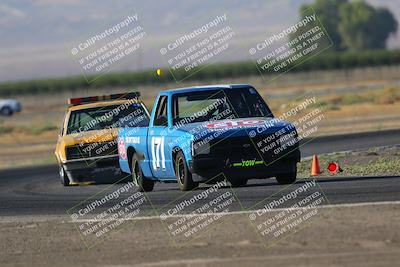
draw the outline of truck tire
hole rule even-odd
[[[65,171],[63,167],[60,164],[59,169],[59,171],[60,181],[63,186],[70,186],[70,181],[68,175]]]
[[[276,179],[278,183],[283,185],[284,184],[291,184],[295,182],[297,177],[297,167],[295,167],[294,171],[290,173],[285,174],[277,176],[276,175]]]
[[[189,170],[188,166],[187,166],[185,157],[182,151],[179,151],[176,156],[174,161],[175,167],[175,173],[176,175],[179,188],[183,191],[188,191],[193,189],[197,187],[198,183],[194,182],[192,178],[192,175]]]
[[[13,113],[13,111],[10,107],[6,106],[2,108],[0,112],[2,115],[7,116],[11,116]]]
[[[132,165],[132,178],[133,182],[137,185],[139,193],[140,192],[149,192],[153,190],[154,186],[154,181],[146,178],[143,174],[143,173],[140,166],[140,161],[137,155],[138,154],[134,154],[132,158],[131,167]]]

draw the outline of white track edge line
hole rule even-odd
[[[362,207],[366,206],[389,205],[393,205],[400,204],[400,201],[384,201],[380,202],[367,202],[355,203],[333,204],[317,206],[314,208],[330,208],[351,207]],[[166,219],[175,218],[192,217],[199,216],[232,215],[245,214],[249,214],[259,211],[257,210],[245,210],[241,211],[235,211],[224,213],[217,212],[215,213],[209,213],[189,214],[171,215],[166,217]],[[143,216],[125,219],[119,219],[124,221],[139,220],[145,220],[160,219],[160,216],[156,216]],[[102,219],[81,219],[73,221],[72,220],[68,222],[75,223],[92,221],[102,221]],[[273,212],[277,212],[287,210],[287,208],[282,208],[276,209],[266,211],[266,213]],[[310,209],[305,207],[301,208],[292,208],[292,210],[297,210]]]

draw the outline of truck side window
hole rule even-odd
[[[67,127],[67,134],[71,134],[74,129],[75,129],[76,113],[71,113],[69,119]]]
[[[167,126],[168,123],[167,118],[167,96],[161,96],[158,102],[155,115],[154,126]]]

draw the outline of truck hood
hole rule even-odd
[[[118,131],[117,127],[112,129],[95,130],[91,131],[83,132],[72,134],[67,135],[63,137],[66,146],[70,146],[82,144],[87,144],[101,142],[109,142],[115,140],[118,136]]]
[[[287,126],[292,124],[286,121],[274,118],[264,117],[257,117],[253,118],[242,118],[223,120],[212,122],[205,122],[191,123],[183,125],[179,129],[187,132],[193,134],[195,140],[200,140],[212,135],[214,136],[217,134],[219,138],[224,138],[230,136],[232,137],[249,136],[250,131],[251,132],[262,135],[266,135],[274,133]]]

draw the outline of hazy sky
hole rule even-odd
[[[81,74],[81,69],[71,58],[70,49],[90,34],[100,31],[130,13],[137,13],[147,33],[148,48],[142,47],[138,58],[118,65],[116,70],[135,70],[139,68],[164,67],[165,63],[161,58],[158,52],[164,42],[200,25],[204,21],[218,14],[227,13],[229,17],[229,23],[238,35],[234,43],[238,48],[237,52],[220,60],[227,61],[243,60],[248,59],[247,51],[249,46],[267,34],[272,33],[296,22],[298,15],[298,9],[301,4],[310,1],[302,0],[282,0],[278,1],[256,0],[249,1],[245,0],[204,0],[194,1],[162,0],[131,1],[125,0],[115,1],[103,0],[89,1],[67,0],[2,0],[0,4],[0,81],[76,75]],[[373,4],[389,6],[397,16],[400,11],[400,1],[392,0],[369,0]],[[393,38],[390,42],[390,47],[400,47],[398,39]]]

